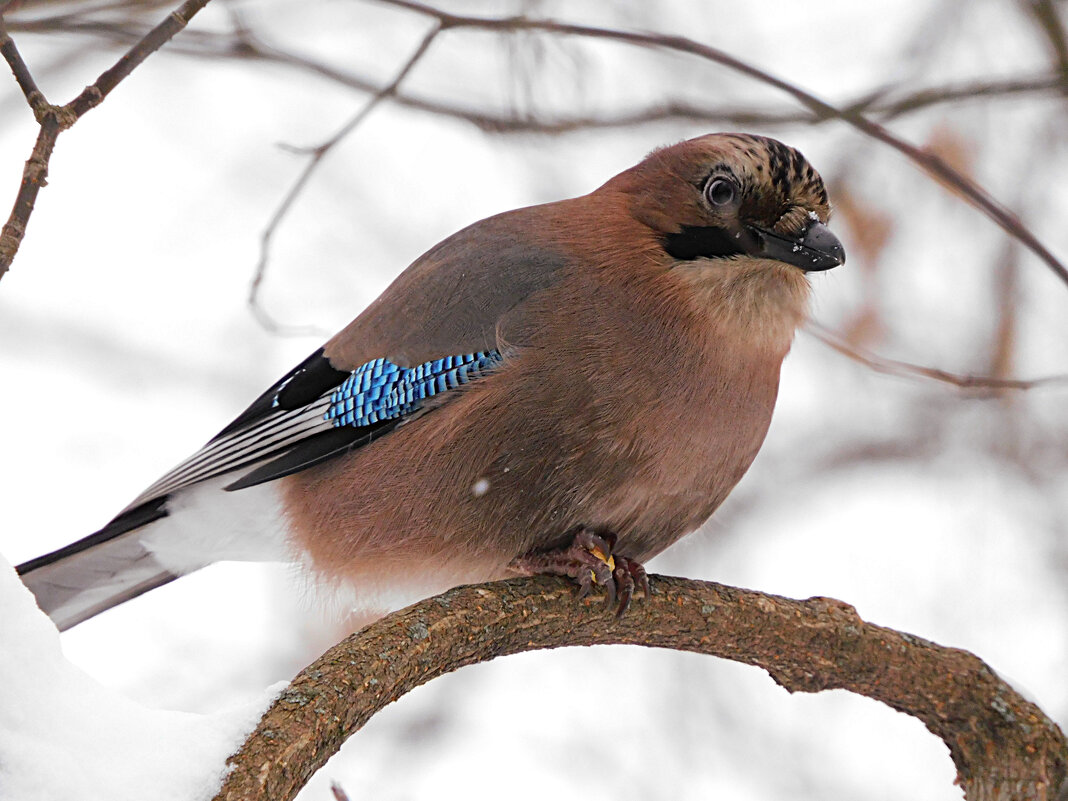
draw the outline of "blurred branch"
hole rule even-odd
[[[400,103],[430,112],[464,119],[487,131],[502,133],[558,133],[593,128],[619,127],[665,120],[711,121],[743,127],[825,122],[839,119],[901,152],[923,170],[948,185],[1043,260],[1067,284],[1068,270],[1009,209],[936,155],[908,143],[864,115],[874,115],[886,120],[938,104],[979,97],[1007,96],[1052,90],[1063,85],[1063,75],[997,80],[926,89],[892,101],[885,100],[886,90],[874,91],[839,108],[726,53],[682,37],[598,28],[523,17],[484,18],[455,15],[412,0],[380,0],[380,2],[435,18],[440,29],[468,27],[509,32],[523,30],[612,39],[642,46],[655,46],[687,53],[715,62],[788,93],[805,107],[805,112],[780,112],[755,108],[705,107],[680,100],[602,115],[541,119],[483,111],[399,94],[395,84],[377,88],[371,80],[339,70],[330,65],[266,45],[241,25],[230,35],[202,31],[188,39],[193,53],[218,57],[260,59],[299,68],[362,91],[374,92],[367,111],[387,96]],[[261,240],[261,256],[251,285],[249,302],[255,315],[265,327],[278,332],[281,328],[263,309],[259,298],[271,237],[330,145],[320,152],[313,148],[312,160],[280,205]],[[80,10],[18,24],[25,31],[75,30],[126,41],[138,33],[136,20],[104,21],[90,19]],[[1027,6],[1042,21],[1057,54],[1064,54],[1064,34],[1056,10],[1048,0],[1036,0]],[[5,268],[0,247],[0,276]],[[136,6],[120,2],[118,7]]]
[[[811,112],[785,111],[752,107],[704,106],[684,100],[670,100],[645,107],[584,116],[544,118],[495,113],[491,111],[446,103],[397,91],[392,99],[399,105],[434,114],[465,120],[487,132],[508,134],[521,133],[559,134],[589,129],[629,127],[633,125],[668,121],[681,121],[771,127],[813,122]],[[299,70],[352,89],[374,94],[383,88],[372,78],[338,68],[332,64],[264,42],[251,29],[242,25],[230,32],[194,31],[172,46],[170,52],[201,58],[262,61]],[[843,105],[843,109],[871,114],[885,120],[921,111],[934,106],[978,99],[1009,98],[1058,90],[1062,82],[1057,76],[1037,75],[973,81],[920,89],[891,101],[884,99],[890,89],[885,88],[872,91]],[[12,31],[41,34],[62,32],[92,36],[121,44],[137,41],[143,33],[142,27],[130,21],[95,20],[78,11],[49,18],[13,21],[9,26]]]
[[[388,85],[380,90],[349,120],[330,138],[317,146],[309,148],[288,148],[294,152],[306,154],[310,157],[306,165],[277,208],[261,237],[260,255],[250,287],[247,302],[256,320],[269,331],[291,335],[309,333],[306,327],[282,326],[267,313],[260,302],[259,293],[268,263],[274,234],[315,170],[325,157],[338,143],[355,130],[382,101],[394,95],[402,82],[425,54],[443,28],[440,24],[434,26],[424,37]]]
[[[188,0],[150,31],[133,47],[68,104],[61,106],[51,105],[37,87],[27,66],[19,54],[5,27],[3,14],[0,12],[0,52],[8,63],[40,126],[38,137],[24,169],[22,181],[9,219],[0,230],[0,279],[8,271],[20,246],[40,188],[46,185],[49,162],[59,134],[76,123],[84,114],[101,103],[113,89],[149,56],[185,27],[189,21],[210,0]]]
[[[692,55],[721,65],[789,94],[811,113],[810,121],[841,120],[868,136],[895,149],[931,176],[945,183],[1040,258],[1068,286],[1068,270],[1023,223],[1019,218],[976,183],[955,170],[942,159],[904,140],[858,111],[838,108],[801,88],[720,50],[681,36],[636,32],[520,17],[485,18],[457,15],[411,0],[377,0],[381,4],[404,9],[436,19],[443,29],[462,28],[510,32],[525,30],[536,30],[554,34],[611,40],[646,47],[656,47]]]
[[[1060,89],[1063,93],[1068,94],[1068,36],[1058,8],[1057,0],[1027,0],[1024,5],[1050,44],[1056,74],[1058,75]]]
[[[635,125],[665,122],[701,122],[742,127],[776,127],[826,121],[813,119],[811,113],[747,107],[701,105],[688,100],[671,100],[635,108],[610,111],[594,115],[535,117],[505,113],[441,102],[435,99],[397,93],[394,99],[398,105],[433,114],[465,121],[488,133],[501,134],[563,134],[596,129],[627,128]],[[891,102],[867,95],[845,106],[847,110],[868,112],[886,120],[921,111],[933,106],[982,98],[1009,97],[1056,90],[1060,80],[1046,76],[1035,76],[1001,80],[980,81],[919,90]],[[241,56],[297,68],[355,90],[369,92],[380,91],[371,79],[344,71],[322,62],[257,43],[250,43]]]
[[[996,304],[996,323],[993,335],[988,371],[993,377],[1003,378],[1014,372],[1015,357],[1018,341],[1020,297],[1020,268],[1016,243],[1010,240],[1006,244],[1000,257],[996,259],[992,273],[992,294]],[[1068,376],[1061,376],[1063,380],[1068,381]]]
[[[1005,390],[1029,390],[1041,386],[1068,385],[1068,374],[1047,376],[1031,379],[1013,379],[952,373],[943,370],[878,356],[864,348],[851,344],[828,328],[810,319],[804,327],[811,335],[834,350],[878,373],[913,379],[927,379],[949,384],[963,389],[1000,391]]]
[[[18,10],[26,10],[32,12],[39,12],[52,6],[61,9],[53,16],[49,16],[47,11],[41,17],[46,20],[62,17],[102,12],[124,12],[129,18],[139,14],[150,13],[161,7],[172,5],[171,0],[74,0],[9,0],[5,2],[0,2],[0,13],[9,13]]]
[[[214,801],[291,800],[316,770],[379,710],[417,686],[458,668],[510,654],[571,645],[630,644],[703,653],[760,667],[790,693],[845,689],[877,700],[919,719],[948,746],[967,799],[974,801],[1050,801],[1068,775],[1068,744],[1059,728],[1038,707],[1021,697],[977,656],[863,621],[849,604],[819,597],[801,601],[705,582],[653,576],[653,594],[618,619],[595,598],[576,604],[571,583],[558,578],[535,577],[457,588],[379,620],[336,646],[298,675],[267,712],[239,752],[229,759],[231,770]],[[595,691],[590,701],[613,721],[613,700],[597,698]]]
[[[1022,94],[1048,92],[1059,89],[1060,79],[1046,75],[1035,76],[962,83],[920,90],[892,102],[874,102],[867,106],[855,104],[845,106],[845,110],[871,113],[884,119],[890,119],[937,105],[983,98],[1014,97]]]

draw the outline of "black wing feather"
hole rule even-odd
[[[223,487],[228,491],[240,490],[295,473],[365,445],[395,429],[403,421],[399,420],[387,420],[373,425],[359,428],[349,427],[336,428],[308,437],[278,457],[254,469],[237,480]]]
[[[212,442],[233,434],[268,416],[277,409],[294,410],[310,404],[326,392],[340,385],[351,373],[333,367],[321,347],[264,392],[243,412],[213,438]]]

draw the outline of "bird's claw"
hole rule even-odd
[[[622,616],[629,606],[636,589],[640,590],[647,600],[650,596],[651,592],[647,573],[644,567],[640,562],[623,557],[616,557],[616,566],[613,572],[613,577],[619,597],[619,605],[617,611],[617,616]]]
[[[607,608],[615,607],[617,616],[622,616],[628,608],[636,589],[640,589],[648,599],[650,592],[648,577],[644,568],[639,562],[613,553],[616,537],[609,533],[599,534],[584,528],[578,531],[570,545],[553,551],[529,553],[513,561],[512,568],[529,575],[537,573],[569,576],[579,587],[577,598],[581,600],[590,595],[595,585],[605,587]]]

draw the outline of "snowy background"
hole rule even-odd
[[[419,41],[427,21],[365,1],[212,3],[168,49],[154,56],[61,139],[21,251],[0,287],[0,552],[13,565],[93,532],[363,308],[416,256],[459,227],[499,211],[588,192],[659,145],[735,124],[678,120],[548,135],[484,133],[469,123],[386,102],[326,159],[276,236],[261,302],[278,321],[319,331],[282,337],[261,326],[245,305],[261,232],[305,162],[278,144],[317,145],[356,112],[367,96],[293,66],[182,54],[209,33],[229,34],[235,13],[269,43],[385,84]],[[652,562],[650,569],[799,597],[825,594],[854,604],[863,618],[977,653],[1064,726],[1068,706],[1068,385],[997,395],[964,392],[943,383],[876,374],[802,332],[786,364],[775,422],[754,468],[709,525]],[[920,723],[869,700],[838,692],[791,697],[759,670],[693,655],[614,647],[527,654],[469,668],[420,688],[373,719],[307,787],[300,799],[329,799],[332,779],[354,798],[541,798],[556,792],[587,798],[960,799],[946,749]],[[797,145],[828,180],[849,259],[844,268],[815,276],[815,318],[853,343],[890,357],[957,372],[1027,377],[1068,373],[1068,287],[977,212],[891,152],[839,124],[767,124],[744,126]],[[161,764],[211,772],[203,750],[184,750],[173,711],[203,713],[263,707],[265,688],[289,678],[341,635],[304,600],[300,579],[284,566],[220,564],[158,590],[62,634],[65,668],[6,574],[0,584],[0,633],[35,647],[0,642],[0,677],[25,667],[21,683],[0,682],[0,742],[39,697],[76,698],[79,687],[157,710]],[[747,2],[453,2],[449,8],[483,14],[529,12],[596,24],[679,33],[724,49],[838,104],[889,86],[888,101],[924,88],[1049,74],[1050,39],[1023,5],[1009,2]],[[456,32],[443,35],[404,85],[407,94],[529,118],[599,115],[679,98],[705,106],[797,112],[784,96],[702,61],[601,42]],[[1017,212],[1055,254],[1068,259],[1064,93],[1029,91],[930,107],[888,122],[895,133],[946,156]],[[48,99],[65,103],[121,53],[107,36],[21,32],[16,24],[57,5],[28,3],[8,24]],[[12,200],[37,127],[12,79],[0,79],[0,196]],[[80,785],[78,799],[190,798],[186,786],[137,775],[119,743],[112,770]],[[61,797],[62,745],[58,737],[52,771],[28,750],[0,754],[0,792],[16,776],[22,801]],[[106,729],[98,698],[54,725]],[[612,727],[599,726],[603,707],[623,710]]]

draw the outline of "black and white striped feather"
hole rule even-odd
[[[173,539],[192,536],[167,520],[177,504],[186,516],[190,502],[204,492],[211,494],[225,477],[238,476],[222,489],[244,490],[303,469],[370,442],[425,411],[425,401],[471,381],[494,369],[503,360],[497,351],[447,356],[408,368],[378,358],[350,372],[334,369],[321,348],[270,388],[202,448],[151,485],[101,530],[68,546],[20,565],[17,570],[42,607],[62,630],[210,562],[248,552],[238,529],[249,527],[249,521],[236,521],[214,541],[192,543],[185,549]],[[271,500],[261,494],[251,504],[258,513]]]

